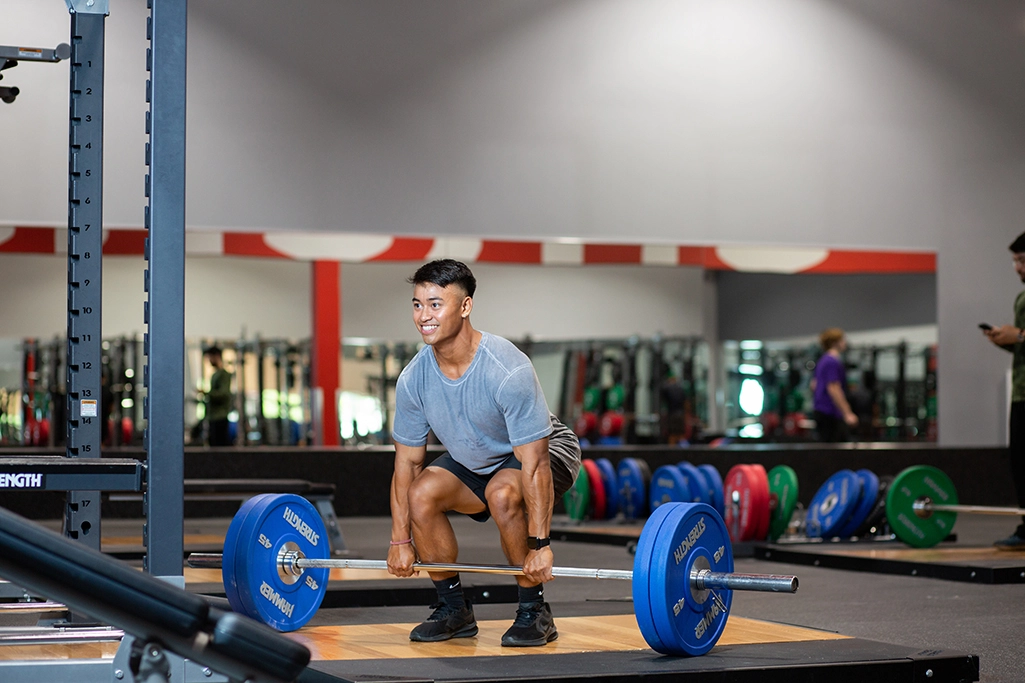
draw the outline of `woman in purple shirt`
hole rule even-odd
[[[813,406],[816,428],[821,442],[839,442],[848,440],[849,434],[848,427],[855,427],[859,420],[852,410],[846,397],[846,371],[841,355],[847,348],[844,331],[839,328],[828,328],[819,335],[820,343],[824,352],[816,364],[814,377],[811,383],[813,394]]]

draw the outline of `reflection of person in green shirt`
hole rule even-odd
[[[229,425],[228,416],[231,410],[231,374],[224,369],[221,350],[214,346],[207,349],[204,354],[214,369],[210,382],[210,390],[204,393],[206,406],[206,419],[208,426],[208,442],[210,446],[228,446],[233,445],[229,435]]]

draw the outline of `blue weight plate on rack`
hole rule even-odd
[[[861,494],[861,481],[856,473],[848,469],[843,469],[835,473],[820,487],[810,502],[806,522],[806,533],[808,537],[830,538],[837,535],[855,509]]]
[[[594,461],[602,473],[606,497],[606,518],[614,518],[619,511],[620,507],[616,470],[608,458],[599,458]]]
[[[236,571],[239,597],[245,608],[244,613],[280,631],[294,631],[306,624],[317,611],[326,593],[329,569],[324,568],[304,569],[299,577],[285,575],[279,569],[278,559],[284,550],[297,550],[305,557],[313,559],[327,559],[330,552],[326,529],[316,508],[307,500],[297,495],[283,494],[262,498],[249,513],[239,534],[237,552]]]
[[[868,469],[862,469],[855,472],[861,483],[861,492],[857,504],[847,521],[837,533],[840,538],[852,536],[867,518],[876,504],[880,484],[878,476]]]
[[[712,498],[710,504],[721,516],[725,516],[725,511],[724,488],[721,475],[717,469],[712,465],[708,464],[698,465],[698,469],[705,475]]]
[[[238,541],[239,535],[249,513],[261,499],[274,494],[258,494],[245,501],[233,517],[226,534],[222,552],[222,565],[221,572],[226,596],[233,611],[245,614],[245,608],[239,596],[235,566],[239,561]]]
[[[688,483],[691,493],[690,502],[701,502],[712,505],[712,501],[709,495],[709,487],[707,479],[702,471],[697,467],[687,461],[683,461],[677,464]]]
[[[712,507],[702,503],[671,504],[671,509],[652,545],[647,594],[656,632],[664,649],[659,649],[663,654],[696,656],[705,654],[714,646],[725,627],[732,599],[732,592],[727,590],[693,590],[690,578],[692,571],[708,569],[714,572],[733,572],[731,542],[725,525]],[[635,589],[634,604],[638,605],[638,596]]]
[[[655,629],[649,594],[649,577],[651,569],[652,552],[654,543],[659,536],[664,522],[674,506],[667,504],[661,506],[651,514],[644,525],[635,550],[632,584],[635,617],[645,641],[654,649],[660,652],[666,647],[659,638]]]
[[[647,483],[641,461],[633,458],[624,458],[619,463],[617,470],[617,486],[622,511],[627,519],[636,519],[644,517],[647,511]]]
[[[650,509],[653,511],[661,505],[670,502],[691,502],[691,493],[689,484],[679,468],[674,465],[665,465],[657,468],[652,475],[650,484],[648,497]]]

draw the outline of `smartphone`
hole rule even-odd
[[[979,326],[982,330],[988,331],[993,329],[993,326],[987,323],[980,323]]]

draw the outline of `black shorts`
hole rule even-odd
[[[427,467],[437,467],[451,472],[475,494],[485,506],[485,511],[467,516],[476,521],[485,522],[490,518],[485,492],[486,486],[495,474],[504,469],[522,469],[522,464],[513,454],[509,454],[504,462],[490,474],[485,475],[477,474],[456,461],[446,452],[427,465]],[[554,457],[550,459],[554,492],[554,499],[558,500],[573,485],[574,476],[561,461]]]

